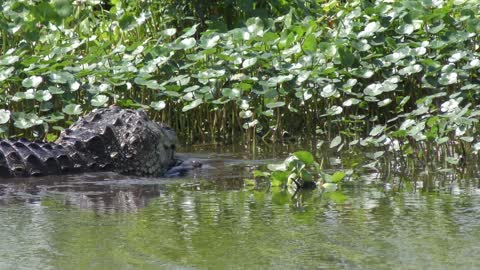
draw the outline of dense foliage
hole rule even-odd
[[[209,20],[196,14],[195,1],[111,1],[110,5],[102,5],[98,0],[29,0],[21,1],[5,0],[0,7],[1,50],[0,65],[0,133],[4,136],[53,136],[79,115],[94,108],[114,103],[125,107],[146,108],[158,120],[167,122],[188,142],[217,141],[228,142],[237,137],[249,143],[259,139],[276,142],[290,136],[314,136],[327,141],[330,148],[339,150],[359,146],[376,146],[378,151],[366,154],[374,161],[387,154],[384,150],[402,150],[403,154],[427,162],[434,160],[458,164],[467,153],[479,151],[480,145],[476,137],[480,112],[478,98],[480,61],[479,57],[480,3],[473,0],[357,1],[312,1],[279,17],[253,17],[246,20],[244,27],[229,29],[240,24],[250,13],[240,12],[242,6],[236,6],[237,21],[219,26],[217,18],[226,19],[217,11],[223,6],[215,1],[218,9],[209,9],[207,14],[219,16]],[[269,16],[279,14],[295,1],[266,1],[264,12]],[[182,4],[186,19],[179,21],[172,8]],[[231,1],[235,5],[243,1]]]

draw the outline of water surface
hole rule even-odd
[[[317,190],[303,193],[296,201],[281,195],[274,190],[258,190],[244,185],[243,179],[251,176],[251,170],[257,166],[270,162],[283,154],[252,157],[237,151],[224,153],[212,152],[195,154],[197,159],[212,160],[205,169],[177,178],[143,178],[123,176],[112,173],[101,173],[17,180],[0,182],[0,269],[479,269],[480,263],[477,257],[480,252],[480,190],[477,179],[450,182],[445,188],[427,192],[409,182],[400,186],[379,181],[376,174],[363,175],[365,182],[344,184],[339,192],[327,194]]]

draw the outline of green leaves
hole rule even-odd
[[[254,58],[245,59],[242,64],[242,68],[248,68],[252,66],[257,62],[257,58],[256,57],[252,57]]]
[[[235,134],[278,141],[287,138],[316,136],[323,140],[330,138],[325,147],[338,151],[353,146],[384,148],[395,143],[402,145],[433,142],[439,145],[475,144],[478,140],[474,133],[480,113],[477,107],[479,86],[477,81],[480,64],[478,49],[472,43],[479,31],[480,3],[473,1],[458,1],[448,4],[439,1],[401,2],[385,1],[378,5],[343,6],[332,2],[322,4],[311,16],[299,16],[298,9],[278,18],[248,16],[248,20],[234,23],[243,26],[229,30],[219,21],[211,20],[209,24],[192,24],[192,18],[173,18],[168,12],[174,4],[162,7],[156,2],[143,6],[134,1],[118,2],[111,11],[102,14],[92,1],[87,1],[77,10],[70,1],[58,0],[35,2],[6,0],[3,33],[3,53],[0,57],[0,103],[4,104],[3,121],[10,121],[7,111],[41,114],[46,119],[57,119],[55,113],[62,112],[74,118],[86,111],[112,103],[131,108],[145,107],[158,111],[164,110],[167,104],[173,117],[166,119],[175,127],[175,119],[200,115],[210,120],[194,118],[181,126],[192,131],[192,136],[214,140],[218,135]],[[310,164],[298,156],[294,156],[299,163]],[[440,119],[433,124],[428,125],[428,119]]]
[[[39,90],[35,92],[34,96],[36,100],[40,102],[49,101],[52,97],[51,92],[50,94],[49,90]]]
[[[354,63],[355,58],[352,52],[346,48],[342,47],[338,49],[338,50],[340,57],[341,64],[346,67],[351,67]]]
[[[184,38],[186,39],[178,40],[176,43],[172,44],[172,49],[177,50],[187,50],[193,48],[196,44],[196,40],[193,38]]]
[[[80,105],[76,104],[68,104],[61,110],[65,113],[69,115],[78,115],[82,114],[82,109]]]
[[[26,114],[22,112],[23,113],[14,113],[13,118],[14,116],[15,123],[14,121],[14,126],[20,129],[27,129],[37,125],[43,124],[43,120],[38,117],[38,115],[31,113]]]
[[[337,136],[331,141],[330,145],[330,148],[333,148],[339,146],[342,141],[342,140],[341,136]]]
[[[42,77],[38,76],[32,76],[28,78],[27,78],[22,81],[22,86],[26,88],[36,88],[42,83],[43,79]]]
[[[92,106],[96,107],[100,107],[105,105],[108,101],[109,100],[108,96],[99,94],[101,95],[96,95],[96,96],[92,98],[91,102]]]
[[[365,27],[363,31],[361,31],[358,35],[359,38],[363,38],[372,36],[378,31],[381,29],[381,26],[379,22],[374,21],[369,23],[365,26]]]
[[[6,55],[1,57],[0,58],[0,65],[2,66],[7,65],[11,65],[19,61],[20,57],[16,55]]]
[[[317,40],[316,38],[312,33],[305,38],[303,43],[302,46],[302,50],[308,53],[312,53],[316,51],[317,49]]]
[[[190,103],[182,108],[182,112],[185,112],[193,109],[197,107],[203,103],[203,101],[200,97],[200,99],[196,99],[194,100]]]
[[[285,197],[287,191],[293,194],[292,200],[304,189],[310,189],[318,187],[321,191],[326,193],[326,196],[332,196],[334,200],[339,203],[343,202],[348,198],[338,190],[340,184],[347,176],[352,174],[352,171],[337,171],[332,175],[328,174],[321,170],[320,166],[315,160],[314,156],[309,151],[297,151],[285,159],[283,163],[279,164],[270,164],[266,167],[272,172],[267,172],[256,170],[252,173],[257,180],[268,178],[270,181],[270,186],[276,188],[281,188],[280,192],[273,188],[274,196],[278,196],[278,203],[287,203],[290,199]]]
[[[72,2],[68,0],[53,0],[52,2],[55,9],[58,15],[62,18],[66,18],[70,16],[72,14],[73,10]]]
[[[266,106],[267,108],[271,109],[285,106],[285,102],[281,101],[277,101],[279,102],[275,102],[267,103]]]
[[[313,164],[314,160],[314,158],[312,154],[310,152],[306,151],[297,151],[299,152],[294,152],[293,155],[301,161],[305,163],[305,165],[309,166]]]
[[[0,109],[0,124],[4,124],[8,122],[10,118],[11,114],[10,111],[4,109]]]
[[[166,103],[163,101],[159,101],[155,102],[151,102],[150,107],[154,109],[155,110],[159,111],[165,108],[166,107]]]

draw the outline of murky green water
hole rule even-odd
[[[480,269],[480,237],[480,189],[476,181],[458,181],[437,192],[423,192],[408,185],[402,188],[373,182],[375,175],[366,175],[367,183],[342,186],[343,195],[337,193],[330,195],[315,191],[304,193],[298,201],[287,201],[273,191],[256,191],[243,185],[242,177],[250,174],[251,167],[263,161],[243,161],[237,156],[226,155],[217,155],[220,160],[200,172],[194,172],[185,178],[167,179],[139,179],[105,173],[10,182],[1,182],[0,190],[0,269]]]

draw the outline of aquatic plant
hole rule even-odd
[[[317,187],[328,190],[335,190],[337,186],[335,185],[345,178],[346,174],[344,171],[338,171],[331,175],[326,173],[321,169],[321,165],[315,161],[313,154],[307,151],[298,151],[293,153],[280,164],[269,164],[267,167],[270,172],[258,170],[254,170],[254,177],[258,177],[262,178],[266,177],[270,179],[270,185],[275,187],[288,188],[293,188],[294,193],[295,192],[300,189],[309,189]]]

